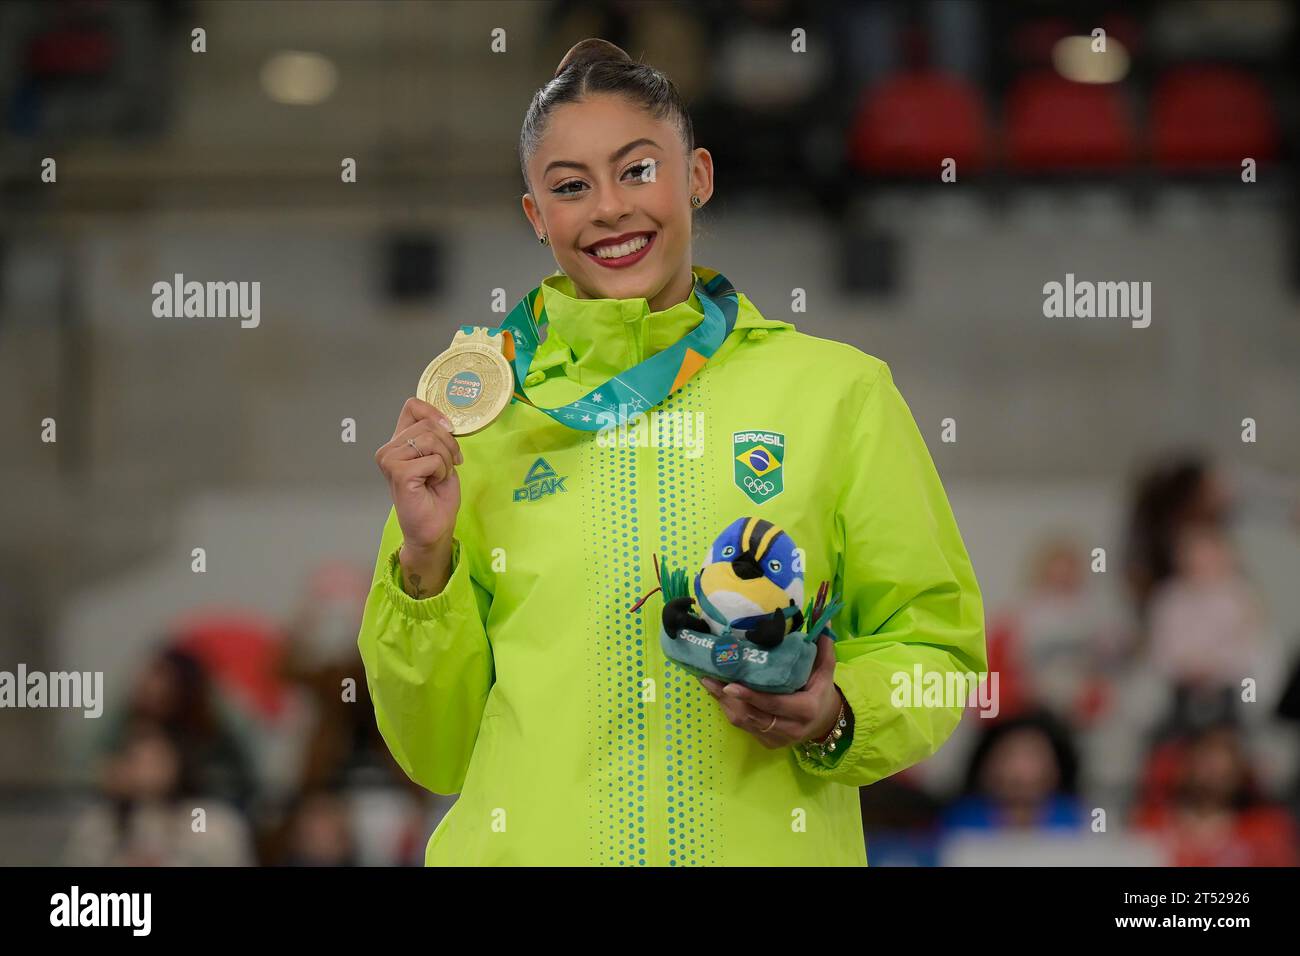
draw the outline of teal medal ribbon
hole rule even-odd
[[[528,404],[569,428],[586,431],[598,431],[625,424],[628,420],[657,405],[683,385],[708,361],[735,327],[738,311],[738,293],[722,273],[701,268],[693,269],[695,291],[705,314],[701,324],[668,348],[619,373],[578,400],[553,408],[538,406],[525,395],[523,385],[547,322],[542,285],[529,292],[491,333],[510,332],[505,344],[505,357],[511,361],[514,377],[512,401]],[[461,328],[468,332],[476,327],[464,324]]]

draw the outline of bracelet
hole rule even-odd
[[[837,742],[843,735],[844,730],[847,726],[847,701],[841,691],[841,707],[831,731],[820,741],[801,742],[801,746],[805,755],[809,757],[825,758],[829,754],[836,750]]]

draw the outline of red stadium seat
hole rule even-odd
[[[853,168],[869,173],[938,178],[942,159],[950,157],[957,162],[958,176],[979,171],[987,165],[988,128],[984,107],[978,93],[962,79],[929,72],[899,74],[870,89],[865,95],[850,132],[849,153]]]
[[[1152,95],[1152,151],[1155,164],[1165,171],[1187,171],[1230,167],[1238,170],[1243,158],[1251,157],[1260,162],[1277,159],[1279,149],[1279,130],[1269,94],[1263,84],[1253,76],[1235,68],[1218,66],[1190,66],[1172,70],[1158,80]]]
[[[34,77],[99,76],[106,74],[114,64],[115,38],[107,29],[73,27],[51,31],[34,37],[28,45],[28,69]]]
[[[1051,71],[1043,70],[1022,76],[1014,84],[1007,97],[1007,161],[1011,169],[1022,172],[1111,171],[1130,165],[1135,159],[1135,135],[1121,93],[1114,85],[1075,83]]]

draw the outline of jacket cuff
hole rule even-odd
[[[846,662],[838,662],[834,672],[834,682],[844,696],[853,715],[852,729],[841,741],[835,753],[823,758],[807,756],[797,744],[793,749],[797,764],[808,773],[831,779],[850,774],[864,759],[868,750],[868,743],[881,721],[880,700],[888,707],[889,697],[887,689],[883,696],[873,695],[859,681],[859,674]]]
[[[403,591],[399,557],[401,549],[401,544],[388,556],[385,583],[385,592],[388,600],[396,610],[408,617],[417,620],[430,620],[438,618],[456,607],[464,607],[474,602],[467,561],[461,561],[461,548],[459,540],[453,536],[451,559],[452,573],[444,588],[439,593],[418,600]]]

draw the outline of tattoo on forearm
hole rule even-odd
[[[421,577],[417,574],[413,573],[409,575],[409,581],[414,592],[413,596],[419,599],[425,597],[425,592],[421,585]]]

